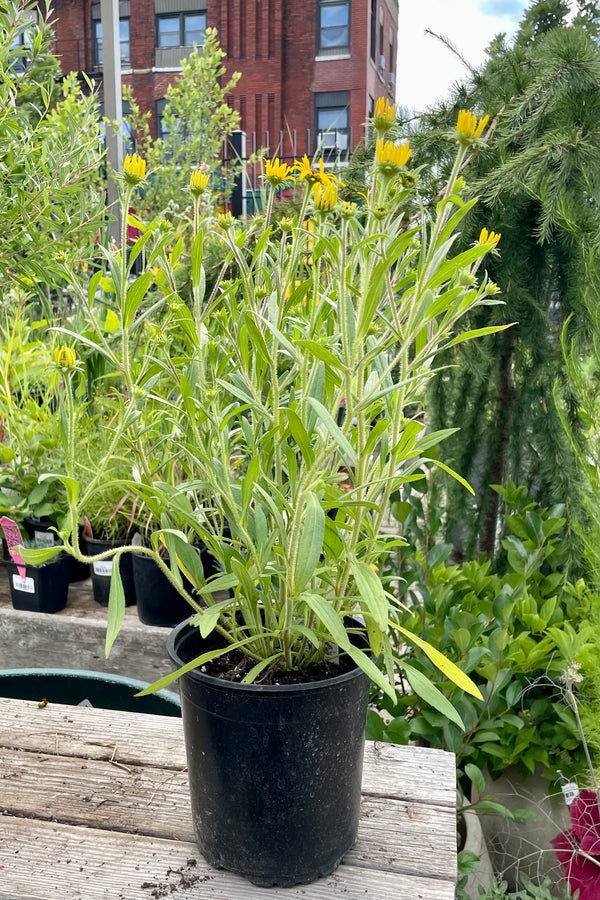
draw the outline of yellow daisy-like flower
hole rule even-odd
[[[146,170],[146,161],[135,153],[132,155],[127,154],[123,166],[125,180],[130,184],[135,185],[139,184],[144,179]]]
[[[480,231],[479,242],[481,244],[487,244],[495,247],[498,243],[501,237],[501,233],[496,233],[493,231],[488,232],[488,231],[485,227]]]
[[[386,141],[382,138],[378,138],[376,145],[376,166],[383,172],[387,174],[393,174],[405,166],[412,152],[408,142],[401,144],[395,144],[390,141]]]
[[[292,168],[284,162],[280,162],[277,156],[273,161],[265,160],[265,180],[269,182],[274,188],[280,185],[285,181],[290,179],[295,180],[291,174]]]
[[[459,143],[468,143],[480,137],[489,119],[488,115],[484,116],[478,121],[477,116],[472,112],[462,109],[458,114],[456,132]]]
[[[76,365],[77,358],[76,351],[64,344],[60,348],[56,348],[54,352],[54,359],[57,366],[64,368],[71,368]]]
[[[297,160],[290,170],[298,172],[297,181],[306,180],[310,186],[319,183],[326,186],[334,182],[342,186],[344,186],[342,181],[330,172],[325,172],[323,159],[319,159],[319,170],[312,169],[311,164],[306,153],[300,161]]]
[[[373,124],[377,132],[384,134],[392,127],[395,122],[396,116],[396,104],[390,104],[389,100],[380,97],[377,101],[375,108],[373,119]]]
[[[190,177],[190,189],[193,195],[197,197],[205,191],[209,182],[209,176],[208,172],[204,171],[202,167],[198,167],[195,171],[193,171]]]
[[[337,203],[338,191],[337,187],[334,183],[324,184],[317,182],[312,186],[312,193],[313,199],[316,209],[322,212],[331,212]]]

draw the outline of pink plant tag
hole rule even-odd
[[[4,534],[8,549],[10,554],[17,566],[20,577],[24,579],[26,576],[26,569],[24,561],[18,552],[12,549],[13,547],[24,544],[23,538],[17,523],[4,515],[0,520],[0,525]]]
[[[89,520],[86,516],[83,516],[84,528],[84,534],[87,538],[93,539],[93,532],[91,524]]]

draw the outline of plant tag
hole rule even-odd
[[[561,788],[566,805],[570,806],[574,800],[578,797],[579,793],[579,789],[577,783],[571,782],[567,782],[561,786]]]
[[[34,533],[34,543],[38,546],[46,547],[49,546],[54,546],[55,542],[55,533],[48,531],[39,531],[35,530]]]
[[[112,570],[113,560],[101,560],[93,562],[93,571],[95,575],[106,577],[110,577],[112,574]]]
[[[15,546],[23,545],[23,539],[19,527],[16,522],[4,515],[0,520],[0,525],[3,531],[9,552],[12,558],[17,565],[19,576],[24,579],[26,576],[26,569],[24,561],[18,552],[11,549]]]
[[[18,591],[33,594],[35,593],[35,587],[33,578],[27,577],[22,577],[20,574],[14,573],[12,577],[14,590]]]

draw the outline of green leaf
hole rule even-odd
[[[125,612],[125,596],[120,571],[119,562],[120,556],[118,555],[112,558],[112,572],[110,578],[110,588],[107,619],[106,641],[105,646],[105,654],[108,659],[113,644],[120,630],[124,620]]]
[[[153,272],[143,272],[131,285],[127,291],[124,308],[123,323],[124,327],[130,326],[136,313],[148,290],[153,279]]]
[[[486,335],[501,332],[518,323],[513,322],[503,326],[490,326],[469,331],[462,333],[447,343],[444,344],[444,349],[447,349],[460,343]]]
[[[482,700],[483,698],[479,689],[475,683],[461,669],[448,659],[437,649],[408,630],[395,623],[389,623],[421,648],[439,670],[455,684],[460,688],[478,699]]]
[[[342,453],[352,465],[356,465],[357,461],[356,453],[348,439],[343,433],[330,414],[320,401],[313,397],[307,397],[307,401],[316,412],[317,416],[337,445]]]
[[[295,596],[299,596],[304,589],[317,568],[322,551],[325,525],[325,513],[314,493],[307,493],[303,515],[299,525],[300,533],[292,578],[292,589]]]
[[[291,434],[298,447],[305,461],[307,468],[311,467],[314,460],[314,455],[307,432],[301,420],[295,411],[288,408],[286,413]]]
[[[163,677],[133,696],[145,696],[167,687],[184,674],[203,665],[208,662],[255,641],[255,637],[250,637],[232,644],[227,644],[223,647],[208,651],[200,656],[189,662],[175,671]],[[273,633],[267,632],[264,637],[272,637]]]
[[[400,663],[406,675],[408,682],[415,693],[457,725],[464,731],[464,725],[461,718],[456,710],[450,702],[432,682],[422,673],[408,664],[402,659]]]
[[[44,563],[63,551],[61,545],[56,545],[52,547],[42,548],[27,548],[16,546],[15,548],[19,553],[25,563],[35,566]]]
[[[75,479],[60,473],[44,473],[38,477],[39,482],[55,479],[61,482],[66,488],[69,503],[76,504],[78,497],[78,483]]]
[[[385,725],[380,715],[373,709],[367,709],[366,732],[366,740],[375,741],[383,741],[384,737]]]
[[[273,662],[283,656],[283,651],[280,651],[258,662],[244,677],[241,682],[243,684],[249,684],[253,683],[258,675]]]
[[[375,571],[367,564],[356,560],[351,562],[351,567],[360,596],[368,611],[382,631],[387,628],[389,605],[381,580]]]
[[[203,231],[200,229],[194,240],[191,253],[191,262],[192,282],[195,289],[199,287],[201,278],[203,251]]]
[[[480,768],[476,765],[472,763],[467,763],[465,766],[465,773],[471,781],[479,793],[481,795],[485,790],[485,778]]]

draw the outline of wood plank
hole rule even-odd
[[[128,765],[127,770],[104,761],[92,761],[5,749],[0,760],[1,806],[9,814],[118,831],[133,832],[152,836],[193,842],[194,837],[186,772]],[[427,804],[394,800],[387,797],[364,797],[362,804],[358,842],[347,857],[352,864],[429,877],[433,875],[451,880],[456,876],[455,820],[452,810]]]
[[[0,831],[0,900],[48,900],[49,889],[53,900],[149,900],[155,897],[168,897],[174,900],[265,900],[265,891],[232,874],[209,868],[193,844],[43,822],[5,816],[2,820]],[[454,900],[454,883],[440,879],[430,879],[342,864],[336,872],[310,885],[284,889],[269,888],[268,900],[329,900],[336,897],[354,900]]]
[[[86,759],[110,759],[117,747],[117,760],[126,764],[158,766],[175,769],[184,768],[186,764],[181,720],[175,718],[50,704],[42,710],[34,703],[0,698],[0,746],[18,748],[53,754],[81,756]],[[456,785],[454,756],[445,751],[367,742],[363,775],[363,793],[373,796],[387,796],[400,800],[422,802],[454,809]]]

